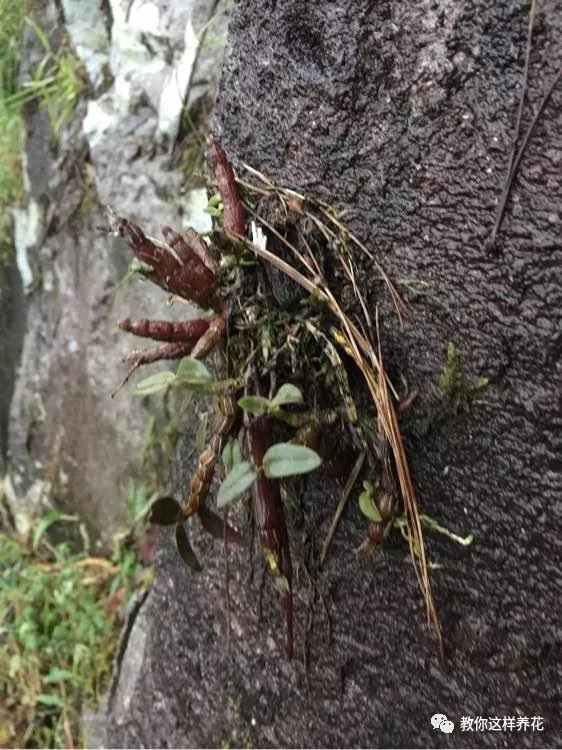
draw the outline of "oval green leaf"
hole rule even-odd
[[[382,522],[382,517],[379,510],[374,501],[374,490],[373,485],[369,482],[363,482],[364,490],[359,497],[359,504],[361,512],[371,521],[375,523],[379,523]]]
[[[238,406],[245,411],[254,415],[259,416],[268,413],[272,403],[266,398],[258,395],[249,395],[241,397],[238,401]]]
[[[236,464],[240,463],[242,459],[240,447],[238,441],[231,439],[226,444],[223,450],[222,455],[223,464],[224,464],[227,475]]]
[[[217,498],[217,505],[220,509],[230,504],[251,487],[258,475],[254,465],[249,461],[244,461],[234,466],[221,485]]]
[[[209,207],[216,208],[222,201],[221,195],[217,192],[212,195],[209,199],[207,204]]]
[[[213,376],[204,363],[197,359],[190,357],[184,357],[181,361],[178,367],[176,375],[182,382],[190,382],[199,383],[211,381]]]
[[[170,525],[177,522],[180,512],[180,505],[174,498],[165,496],[157,499],[151,506],[149,520],[152,523],[159,525]]]
[[[141,261],[134,256],[129,265],[128,274],[132,274],[139,273],[145,275],[151,274],[154,270],[153,266],[145,262]]]
[[[320,466],[322,459],[316,452],[306,446],[296,445],[289,443],[279,443],[270,447],[263,458],[262,466],[265,474],[268,478],[279,478],[311,472]]]
[[[145,396],[165,389],[174,381],[175,377],[174,373],[170,371],[164,371],[150,376],[137,383],[133,391],[133,395],[140,396]]]
[[[303,396],[301,391],[294,385],[287,383],[281,386],[272,401],[272,404],[276,406],[281,406],[289,404],[303,403]]]

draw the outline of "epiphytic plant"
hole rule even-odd
[[[122,330],[163,342],[153,350],[131,352],[129,376],[138,366],[161,359],[183,359],[177,373],[163,372],[140,383],[137,392],[150,392],[174,383],[213,394],[217,410],[210,443],[201,455],[185,501],[164,497],[154,504],[151,518],[156,523],[175,525],[178,551],[195,568],[198,563],[184,528],[184,519],[198,513],[203,526],[215,536],[238,541],[241,536],[204,503],[220,455],[228,471],[218,496],[218,505],[223,507],[250,488],[257,532],[278,588],[282,592],[287,622],[287,654],[292,654],[292,576],[289,539],[280,492],[280,477],[313,469],[330,450],[329,437],[347,440],[360,455],[346,483],[322,555],[326,553],[341,512],[366,457],[377,477],[376,486],[386,503],[370,526],[377,527],[360,549],[369,554],[388,532],[400,496],[404,503],[408,543],[429,616],[440,642],[440,632],[430,585],[421,524],[394,403],[396,393],[385,372],[380,344],[378,310],[374,326],[356,276],[348,244],[370,253],[327,206],[310,203],[296,192],[283,190],[247,166],[247,171],[262,181],[259,187],[243,182],[247,194],[259,194],[259,223],[251,221],[252,242],[246,238],[246,210],[239,198],[234,173],[221,147],[213,141],[210,148],[220,199],[213,202],[215,213],[222,214],[222,227],[214,232],[212,246],[190,228],[181,234],[164,227],[165,243],[149,238],[140,227],[127,219],[113,219],[113,229],[127,240],[137,260],[136,270],[171,294],[211,310],[211,314],[180,323],[159,320],[121,321]],[[359,420],[341,353],[355,363],[368,388],[376,414],[372,429],[365,430]],[[325,279],[335,257],[364,316],[359,325],[344,311]],[[198,360],[212,352],[217,356],[224,379],[215,380]],[[403,302],[374,258],[374,264],[387,286],[400,316]],[[243,430],[248,460],[244,460],[228,440]],[[289,441],[276,437],[286,424],[298,431]],[[298,382],[299,389],[287,383],[275,393],[277,378]],[[305,415],[301,405],[301,388],[312,407]],[[221,249],[221,260],[216,260],[215,245]],[[284,258],[290,253],[299,269]],[[334,430],[321,431],[326,424],[334,425]],[[287,278],[294,287],[287,291]]]

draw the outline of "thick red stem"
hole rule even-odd
[[[226,236],[245,235],[245,210],[238,196],[235,176],[232,167],[224,151],[215,140],[212,140],[210,146],[212,161],[218,188],[224,205],[223,222],[223,229]]]
[[[288,658],[292,659],[293,649],[293,616],[292,571],[289,540],[280,492],[280,480],[270,479],[261,474],[252,487],[252,496],[255,520],[261,544],[264,550],[270,552],[278,568],[277,572],[284,576],[288,584],[289,591],[284,595],[283,600],[287,629],[286,653]],[[271,419],[265,416],[253,417],[246,415],[248,452],[255,464],[260,466],[266,452],[273,442]]]
[[[198,340],[208,329],[210,324],[210,320],[202,319],[196,319],[188,321],[176,322],[161,320],[142,319],[135,321],[128,318],[119,322],[119,328],[124,331],[128,332],[141,337],[151,338],[155,340],[171,342],[190,342],[194,345]]]

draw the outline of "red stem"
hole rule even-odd
[[[252,487],[252,496],[255,520],[262,548],[270,552],[278,569],[272,571],[286,578],[289,590],[283,599],[287,630],[286,650],[288,659],[293,657],[293,616],[292,571],[289,540],[280,492],[280,480],[270,479],[261,474]],[[267,416],[253,417],[246,415],[248,452],[255,464],[260,467],[266,451],[273,443],[271,421]]]
[[[140,337],[144,337],[162,341],[173,342],[192,342],[194,345],[202,335],[208,330],[210,321],[205,319],[196,319],[188,321],[175,322],[162,320],[140,319],[135,321],[127,318],[119,322],[119,328],[124,331],[128,332]]]
[[[223,224],[223,230],[227,236],[244,235],[245,231],[245,210],[238,196],[235,176],[232,167],[224,151],[213,139],[210,147],[216,182],[224,205]]]

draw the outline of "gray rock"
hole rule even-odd
[[[22,284],[15,258],[0,264],[0,321],[2,356],[0,364],[0,472],[4,475],[7,463],[9,411],[14,385],[15,373],[20,354],[25,323]]]
[[[140,461],[148,417],[152,414],[161,424],[170,420],[161,398],[131,399],[129,387],[110,397],[127,370],[121,357],[139,343],[117,330],[116,322],[125,317],[183,317],[185,310],[165,308],[165,294],[139,281],[120,288],[130,258],[123,242],[108,236],[105,206],[140,223],[155,236],[166,223],[179,229],[189,223],[208,229],[210,220],[203,210],[204,194],[182,195],[182,176],[171,164],[168,144],[160,144],[161,92],[166,82],[172,79],[184,53],[185,28],[200,30],[217,8],[204,2],[177,6],[166,2],[122,2],[81,4],[66,0],[60,5],[46,0],[33,6],[34,21],[51,33],[52,50],[57,50],[63,31],[62,20],[91,77],[92,89],[84,92],[72,122],[54,138],[47,111],[34,102],[25,108],[27,203],[14,212],[16,258],[26,298],[16,284],[10,294],[2,288],[3,312],[9,331],[2,337],[7,356],[2,378],[0,421],[2,454],[8,454],[5,492],[20,531],[27,531],[33,519],[53,503],[78,511],[107,540],[125,516],[127,492],[131,483],[140,480]],[[33,76],[45,50],[28,27],[21,75],[23,81]],[[214,76],[205,61],[206,93],[218,78],[221,49],[216,48]],[[192,80],[200,82],[197,66],[190,73],[178,96],[185,97]],[[170,142],[176,137],[178,111],[168,134]],[[20,350],[19,369],[14,383],[15,361]]]
[[[108,20],[104,12],[102,3],[85,3],[78,0],[62,0],[62,8],[64,16],[65,26],[76,52],[84,62],[92,85],[97,88],[104,83],[104,70],[109,64],[109,56],[110,42],[108,30]]]

